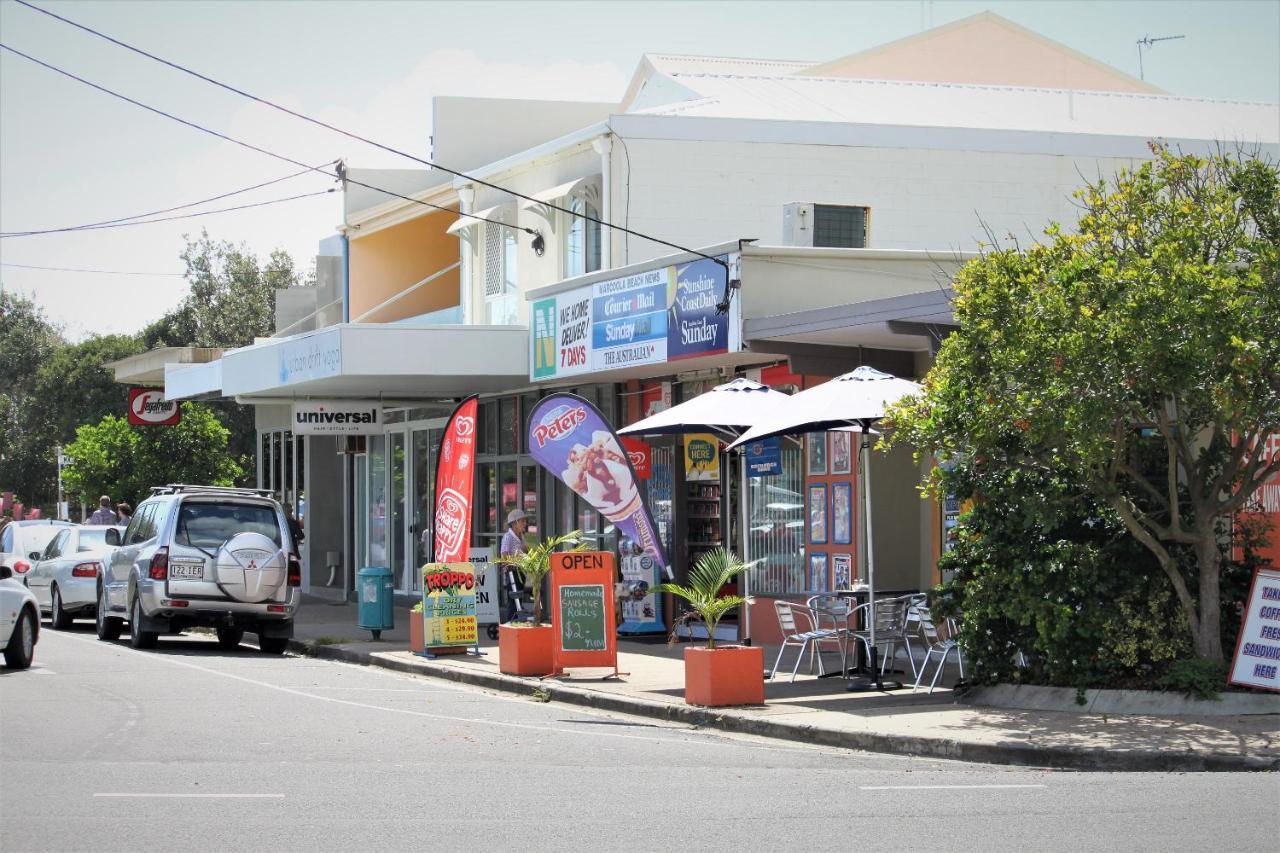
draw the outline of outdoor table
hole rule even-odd
[[[853,588],[833,590],[833,594],[855,600],[855,608],[868,603],[870,596],[869,588],[865,585]],[[854,640],[855,650],[855,664],[845,673],[854,672],[875,676],[868,669],[866,664],[865,645],[859,640],[850,636]],[[875,591],[877,600],[919,594],[919,590],[913,589],[888,589]]]

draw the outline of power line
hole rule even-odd
[[[7,232],[0,232],[0,237],[27,236],[75,231],[119,223],[142,218],[159,215],[198,206],[252,191],[310,173],[312,168],[307,169],[247,187],[234,190],[200,200],[162,209],[117,218],[78,225],[55,228]],[[336,164],[336,160],[322,165],[329,166]]]
[[[30,265],[11,263],[0,263],[0,267],[7,267],[21,269],[41,271],[92,274],[140,276],[155,277],[185,277],[184,273],[147,272],[91,269],[83,268],[66,268]]]
[[[430,203],[347,177],[339,162],[338,168],[332,172],[320,167],[314,167],[293,158],[285,156],[185,119],[98,84],[4,44],[0,42],[0,48],[89,87],[148,111],[223,140],[256,152],[350,184],[354,184],[386,195],[438,210],[450,212],[479,221],[524,232],[535,237],[535,241],[542,237],[536,230],[504,222]]]
[[[395,154],[466,180],[597,224],[611,229],[710,260],[724,267],[728,275],[728,264],[722,259],[591,216],[583,212],[574,211],[472,176],[340,128],[215,79],[180,64],[156,55],[87,26],[23,0],[15,1],[26,7],[176,70],[286,114],[390,153]],[[724,304],[726,309],[731,290],[727,283]]]

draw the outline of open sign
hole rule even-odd
[[[131,425],[177,425],[181,419],[181,410],[179,401],[165,401],[163,389],[153,388],[133,388],[129,389],[127,420]]]

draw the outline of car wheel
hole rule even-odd
[[[224,650],[234,650],[238,647],[244,635],[244,631],[239,629],[219,627],[217,630],[217,639],[219,647]]]
[[[98,602],[96,610],[96,626],[98,639],[102,641],[113,641],[118,640],[122,632],[123,621],[119,618],[108,616],[108,607],[105,587],[99,589]]]
[[[35,640],[35,631],[34,616],[31,610],[24,608],[20,614],[9,642],[4,652],[5,663],[9,668],[18,669],[24,669],[30,666],[33,660]]]
[[[61,630],[67,630],[72,627],[73,619],[71,615],[64,610],[60,594],[56,586],[53,586],[51,590],[51,625],[54,629]]]
[[[135,649],[152,649],[157,645],[158,633],[141,629],[142,615],[140,600],[135,597],[130,612],[130,646]]]
[[[262,653],[276,655],[284,654],[288,644],[288,638],[280,637],[267,637],[259,635],[259,647]]]

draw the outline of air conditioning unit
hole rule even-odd
[[[783,229],[782,244],[788,246],[813,246],[813,233],[814,203],[787,203],[783,207]]]

